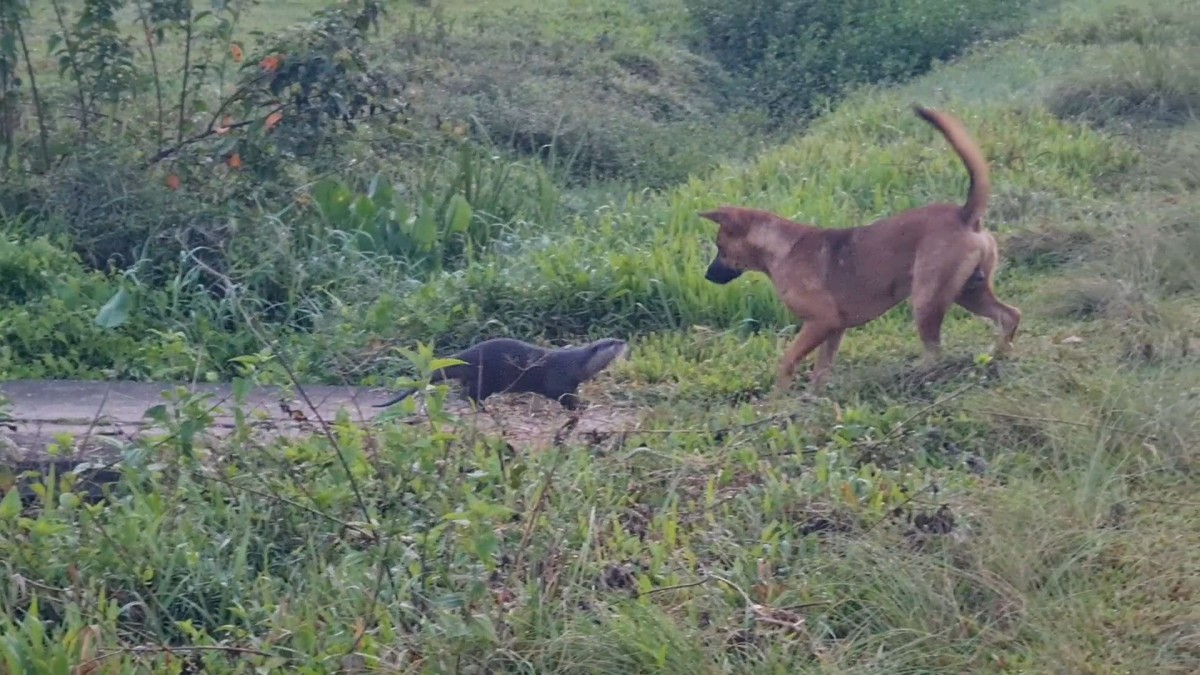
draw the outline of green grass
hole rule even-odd
[[[592,2],[514,0],[481,4],[459,0],[428,2],[384,2],[388,14],[380,21],[378,56],[405,86],[404,97],[412,127],[465,125],[472,137],[524,155],[547,155],[578,184],[604,179],[626,185],[666,186],[729,155],[758,149],[763,125],[752,109],[720,105],[735,84],[715,63],[687,47],[693,31],[680,2]],[[329,7],[328,2],[310,0],[295,3],[247,2],[231,38],[251,55],[267,44],[255,32],[273,33],[306,25],[314,11]],[[35,59],[45,83],[59,84],[56,65],[39,49],[58,29],[51,7],[36,6],[28,40],[38,47]],[[159,48],[156,56],[168,87],[178,87],[184,51],[174,44]],[[150,55],[141,40],[136,8],[126,7],[119,23],[132,36],[147,69]]]
[[[194,466],[177,440],[131,451],[117,497],[96,507],[56,493],[32,513],[1,505],[0,658],[12,672],[55,672],[105,654],[104,672],[161,672],[185,659],[208,672],[324,672],[370,668],[392,672],[1191,673],[1200,657],[1200,505],[1192,487],[1200,444],[1199,271],[1196,227],[1200,120],[1177,103],[1200,94],[1191,66],[1200,16],[1180,2],[1070,2],[1015,41],[988,45],[905,86],[862,89],[795,138],[746,161],[732,161],[662,192],[637,194],[526,233],[521,245],[484,253],[468,267],[407,285],[382,273],[302,335],[283,335],[286,357],[303,375],[383,384],[408,364],[371,349],[381,341],[460,344],[489,333],[560,339],[615,333],[632,338],[632,354],[587,391],[598,406],[637,411],[640,428],[586,436],[538,452],[475,436],[469,424],[436,412],[428,425],[338,423],[330,438],[264,443],[244,429]],[[913,372],[920,347],[906,306],[848,335],[826,399],[763,401],[793,323],[760,277],[717,288],[701,279],[714,233],[694,212],[722,203],[742,203],[830,226],[852,225],[927,200],[961,200],[966,180],[950,149],[907,109],[915,101],[958,113],[989,156],[995,193],[987,221],[1006,254],[997,292],[1026,314],[1012,360],[987,359],[988,327],[957,310],[946,323],[947,364],[923,377]],[[220,369],[231,349],[209,328],[190,333],[179,361],[189,373]],[[38,263],[65,276],[67,263],[39,248]],[[260,364],[256,377],[279,377],[270,364]]]

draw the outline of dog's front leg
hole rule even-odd
[[[778,398],[790,385],[798,365],[808,354],[831,338],[835,332],[841,332],[820,324],[809,322],[803,326],[796,338],[786,351],[782,359],[775,387],[771,398]],[[832,353],[829,358],[830,365],[832,362]],[[822,356],[824,361],[825,354],[823,350]]]
[[[821,344],[816,363],[810,376],[809,387],[810,393],[816,393],[821,390],[831,374],[834,361],[845,333],[845,329],[834,330]]]

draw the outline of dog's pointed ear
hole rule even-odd
[[[728,213],[722,209],[717,209],[712,211],[700,212],[696,215],[700,217],[716,223],[719,225],[724,225],[728,219]]]
[[[721,207],[714,210],[698,213],[698,216],[716,223],[726,231],[737,232],[743,231],[746,227],[746,223],[736,212],[724,207]]]

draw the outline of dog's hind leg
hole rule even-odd
[[[1007,353],[1010,349],[1021,321],[1021,312],[1015,307],[1002,302],[995,296],[990,279],[986,278],[977,283],[969,282],[955,300],[955,303],[972,313],[995,323],[997,336],[995,355],[1001,356]]]
[[[914,305],[914,312],[919,335],[923,346],[922,367],[932,367],[941,357],[941,329],[947,309],[947,303],[932,301],[919,305]]]
[[[913,292],[912,304],[917,330],[923,345],[922,365],[928,368],[937,362],[941,354],[941,329],[946,313],[953,301],[953,296],[941,286],[919,293]]]
[[[975,270],[975,261],[965,261],[954,265],[922,266],[919,261],[914,275],[913,290],[911,299],[916,325],[924,350],[922,361],[925,368],[935,364],[941,356],[941,331],[946,313],[959,295]]]
[[[999,300],[994,293],[993,279],[998,260],[998,253],[994,238],[988,235],[982,259],[963,283],[954,302],[971,313],[994,322],[996,329],[996,338],[995,354],[1000,357],[1009,351],[1021,320],[1021,313],[1018,309]]]

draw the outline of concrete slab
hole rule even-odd
[[[11,381],[0,383],[0,394],[9,400],[11,417],[24,424],[48,423],[89,425],[94,421],[123,425],[140,424],[147,410],[156,405],[168,402],[178,387],[190,393],[206,395],[212,405],[218,406],[217,417],[230,417],[233,400],[232,387],[227,384],[187,384],[124,382],[57,381]],[[369,406],[380,401],[384,394],[361,388],[311,385],[304,387],[304,391],[321,413],[333,415],[342,407],[355,411],[365,408],[373,413],[380,411]],[[279,405],[288,399],[279,388],[254,387],[248,394],[244,408],[248,413],[252,410],[282,420],[288,418]],[[374,415],[363,412],[367,419]]]
[[[85,438],[85,445],[74,450],[88,454],[113,446],[111,441],[133,437],[154,423],[146,415],[146,411],[159,404],[175,405],[177,388],[206,397],[203,403],[215,419],[210,432],[218,437],[234,427],[232,386],[225,384],[194,384],[74,381],[12,381],[0,383],[0,395],[8,400],[7,417],[0,432],[5,438],[8,451],[44,452],[62,433]],[[250,391],[242,408],[247,414],[262,420],[263,425],[285,433],[300,430],[304,421],[316,418],[303,402],[290,400],[280,389],[257,387]],[[381,400],[382,393],[354,387],[306,386],[304,391],[317,409],[321,419],[331,420],[344,408],[354,419],[365,422],[383,411],[369,406]],[[292,416],[293,409],[302,412],[299,420]]]
[[[209,432],[218,438],[234,428],[232,387],[227,384],[194,384],[74,381],[23,381],[0,382],[0,396],[8,400],[7,411],[0,407],[0,457],[31,458],[44,454],[62,433],[73,435],[77,446],[67,453],[80,459],[94,455],[112,455],[114,446],[123,445],[154,423],[145,416],[147,410],[159,404],[175,405],[173,393],[179,386],[192,393],[207,395],[204,404],[215,419]],[[513,446],[545,447],[570,419],[567,413],[554,403],[533,396],[496,396],[488,400],[489,413],[479,413],[470,421],[480,433],[501,433]],[[299,395],[286,396],[280,388],[256,387],[249,392],[242,409],[272,434],[292,435],[314,432],[318,418]],[[366,424],[385,410],[371,406],[386,399],[387,391],[358,387],[313,385],[302,388],[323,421],[332,421],[342,409],[357,423]],[[594,406],[584,411],[570,431],[574,434],[607,434],[628,427],[637,418],[632,410]],[[473,415],[464,401],[452,400],[451,411],[462,416]]]

